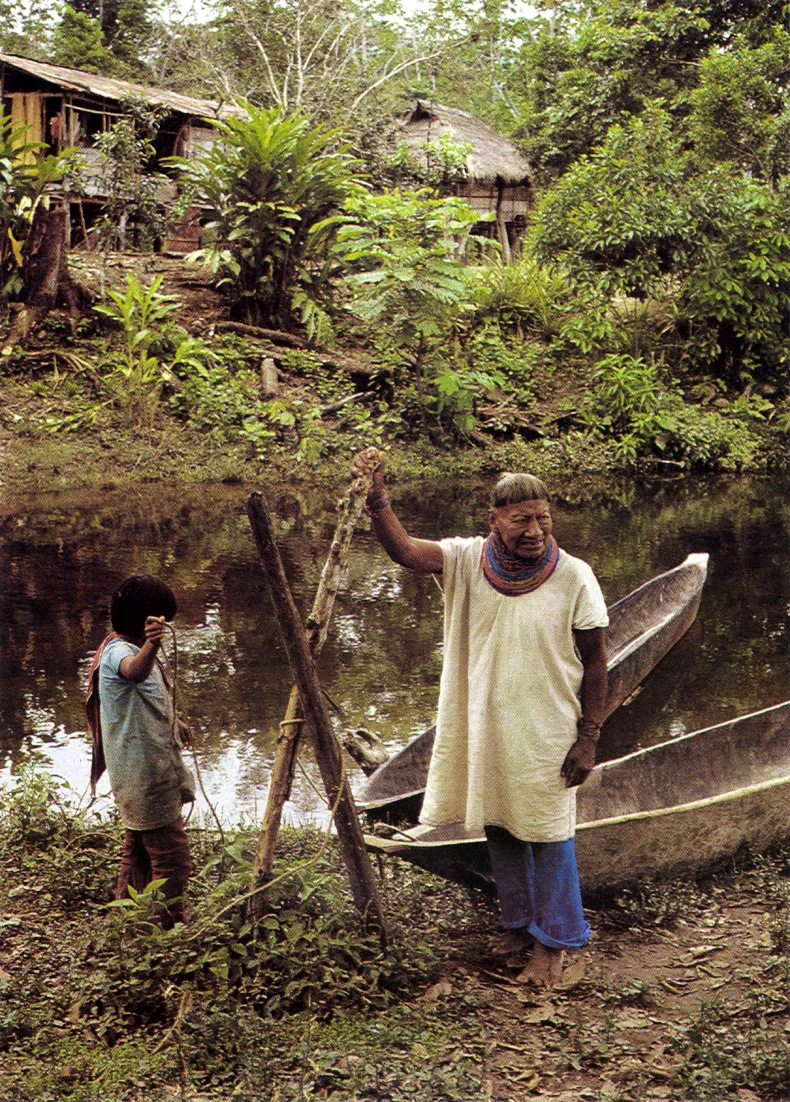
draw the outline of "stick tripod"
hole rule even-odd
[[[263,568],[266,575],[294,681],[275,756],[267,805],[259,835],[253,874],[253,889],[262,889],[271,878],[275,846],[284,805],[290,794],[302,726],[306,721],[313,737],[313,745],[349,874],[354,902],[368,923],[380,929],[383,941],[386,936],[385,923],[352,794],[343,770],[341,749],[334,733],[314,663],[325,641],[339,583],[347,562],[352,536],[361,514],[370,486],[370,478],[356,477],[341,505],[337,528],[322,573],[306,631],[295,606],[276,544],[267,505],[261,492],[249,495],[247,510]],[[257,890],[250,903],[251,916],[259,917],[263,910],[263,893]]]

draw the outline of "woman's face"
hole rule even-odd
[[[497,531],[504,544],[510,552],[526,560],[538,559],[544,554],[552,531],[552,522],[548,501],[544,499],[535,499],[491,509],[490,523],[492,530]]]

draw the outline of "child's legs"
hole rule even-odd
[[[116,887],[115,898],[120,899],[127,895],[127,888],[130,884],[136,891],[143,891],[151,879],[151,866],[148,854],[142,838],[141,832],[126,829],[124,837],[119,875]]]
[[[186,918],[185,898],[191,866],[190,844],[180,816],[174,823],[152,830],[140,832],[150,863],[150,880],[164,879],[163,894],[167,900],[180,900],[173,903],[162,917],[162,925],[168,929],[176,922],[184,922]]]

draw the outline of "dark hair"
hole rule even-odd
[[[135,638],[143,637],[146,618],[150,616],[164,616],[167,621],[172,620],[177,610],[177,602],[172,590],[162,581],[150,575],[133,575],[125,580],[112,596],[110,613],[113,630],[117,633]]]
[[[491,508],[498,508],[530,500],[549,499],[549,493],[547,487],[541,479],[531,474],[506,472],[500,477],[491,494],[490,503]]]

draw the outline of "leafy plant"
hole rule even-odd
[[[668,114],[655,106],[626,124],[613,126],[601,146],[589,156],[581,157],[545,196],[535,212],[529,240],[538,262],[560,262],[583,283],[597,285],[611,296],[616,293],[644,297],[663,290],[666,279],[685,266],[698,244],[701,211],[690,196],[688,161]]]
[[[130,238],[137,248],[151,249],[164,232],[166,219],[159,192],[166,178],[162,173],[151,172],[150,166],[156,157],[155,140],[164,115],[133,99],[122,103],[122,114],[111,127],[96,136],[94,146],[99,156],[98,163],[92,158],[86,161],[77,149],[69,155],[69,186],[76,193],[91,194],[99,183],[103,196],[102,210],[95,227],[102,248],[124,251]]]
[[[439,198],[428,188],[413,192],[390,191],[380,195],[357,195],[346,204],[343,224],[338,231],[336,253],[347,269],[346,281],[354,294],[352,309],[369,327],[382,357],[391,363],[396,382],[405,378],[415,389],[417,412],[423,421],[429,412],[440,418],[445,414],[462,433],[473,427],[475,394],[494,385],[487,373],[471,370],[462,358],[456,342],[465,317],[471,313],[471,276],[464,259],[469,249],[486,247],[482,239],[469,237],[471,229],[480,218],[461,198]]]
[[[643,433],[658,405],[658,376],[656,366],[626,354],[610,354],[598,362],[593,374],[595,406],[603,420],[617,435],[622,435],[639,424]]]
[[[122,331],[122,350],[112,361],[112,369],[108,379],[109,384],[117,389],[131,422],[135,424],[151,425],[158,409],[163,386],[172,381],[178,372],[188,370],[203,371],[209,353],[204,341],[186,336],[179,341],[172,355],[167,355],[156,349],[161,337],[162,323],[179,307],[176,297],[159,293],[164,277],[156,276],[148,288],[143,287],[132,273],[128,273],[126,293],[109,291],[109,303],[96,305],[95,310],[120,326]]]
[[[405,142],[398,143],[394,153],[388,159],[388,165],[395,182],[403,186],[406,182],[445,190],[451,189],[468,177],[468,161],[474,147],[471,143],[457,140],[451,132],[445,131],[436,139],[427,142],[416,155]]]
[[[215,122],[219,139],[193,160],[172,158],[193,198],[206,212],[205,245],[190,256],[203,263],[214,273],[233,304],[250,322],[286,325],[292,320],[295,294],[300,287],[314,290],[327,275],[319,266],[333,240],[335,228],[327,223],[321,235],[311,232],[341,206],[346,198],[360,186],[360,164],[341,140],[341,132],[310,124],[306,116],[243,104],[247,117]]]
[[[505,329],[512,328],[520,335],[531,332],[548,341],[557,332],[568,308],[574,302],[574,289],[567,273],[551,265],[540,265],[533,257],[524,254],[513,265],[495,261],[479,268],[472,285],[473,300],[477,314],[482,319],[495,319]]]
[[[715,168],[698,181],[699,201],[711,211],[705,234],[699,238],[694,264],[690,264],[678,296],[678,323],[688,334],[683,350],[688,363],[734,385],[741,385],[769,371],[785,375],[790,358],[786,327],[790,306],[790,188],[772,190],[767,184],[744,178],[741,173]]]
[[[5,301],[23,299],[33,240],[34,226],[39,213],[49,208],[51,186],[62,179],[66,165],[64,158],[44,154],[45,143],[26,141],[24,126],[15,126],[10,116],[0,113],[0,307]]]

